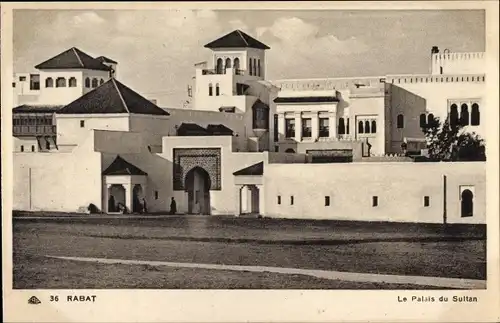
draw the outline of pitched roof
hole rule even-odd
[[[63,107],[63,105],[29,105],[25,104],[14,108],[13,111],[14,115],[16,113],[53,113],[57,111]]]
[[[117,64],[119,63],[107,57],[103,56],[100,56],[95,59],[101,62],[103,62]]]
[[[110,68],[102,63],[98,60],[85,53],[77,48],[73,47],[35,66],[36,69],[80,69],[101,70],[108,71]]]
[[[255,164],[237,171],[232,174],[236,176],[250,175],[254,175],[258,176],[259,175],[263,175],[264,169],[264,163],[262,162],[258,162],[260,163]]]
[[[120,113],[146,114],[149,115],[169,115],[169,113],[124,85],[112,77],[111,79],[90,92],[82,96],[64,107],[57,112],[59,114],[97,114]]]
[[[204,128],[194,123],[182,123],[177,129],[177,135],[180,136],[205,136],[209,135],[208,131]]]
[[[118,155],[115,159],[111,164],[102,174],[105,175],[147,175],[147,173],[143,171],[134,165],[128,162]]]
[[[245,33],[239,30],[234,31],[229,33],[209,43],[204,46],[206,48],[248,48],[264,49],[269,49],[271,48],[259,41]]]
[[[309,97],[279,97],[273,100],[276,103],[317,103],[334,102],[338,102],[339,100],[334,96],[313,96]]]
[[[209,124],[207,127],[207,131],[212,135],[227,135],[231,136],[233,135],[233,131],[229,128],[222,124]]]

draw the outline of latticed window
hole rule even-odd
[[[309,118],[306,118],[302,119],[302,136],[306,138],[310,138],[312,135],[312,120]]]
[[[329,119],[327,118],[319,118],[319,137],[329,137]]]
[[[293,119],[285,119],[286,133],[286,138],[291,138],[295,137],[295,120]]]

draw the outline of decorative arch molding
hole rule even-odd
[[[203,169],[209,176],[211,185],[210,190],[221,190],[221,148],[174,148],[173,151],[174,160],[173,167],[173,186],[175,191],[185,190],[185,180],[188,173],[197,167]]]

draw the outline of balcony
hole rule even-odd
[[[232,73],[234,75],[245,75],[245,70],[230,68],[226,69],[202,69],[202,75],[221,75],[230,74]],[[226,72],[230,71],[229,72],[229,73]]]
[[[13,135],[17,137],[30,136],[55,136],[56,134],[56,126],[54,125],[16,125],[14,126],[13,127]]]

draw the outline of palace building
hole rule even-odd
[[[429,56],[430,73],[423,75],[387,75],[374,77],[276,80],[266,80],[266,52],[271,48],[244,32],[236,30],[205,45],[212,53],[206,62],[195,65],[192,109],[162,108],[125,85],[117,75],[117,62],[103,56],[95,58],[74,47],[35,66],[39,73],[15,75],[13,121],[14,165],[14,210],[30,211],[87,212],[90,207],[104,213],[114,213],[121,209],[131,212],[142,212],[146,203],[148,212],[167,213],[172,196],[177,201],[178,211],[183,214],[227,215],[253,214],[268,217],[448,223],[485,223],[485,162],[415,163],[411,156],[425,153],[426,144],[422,126],[437,117],[466,125],[466,131],[473,131],[484,137],[485,53],[454,53],[433,47]]]

